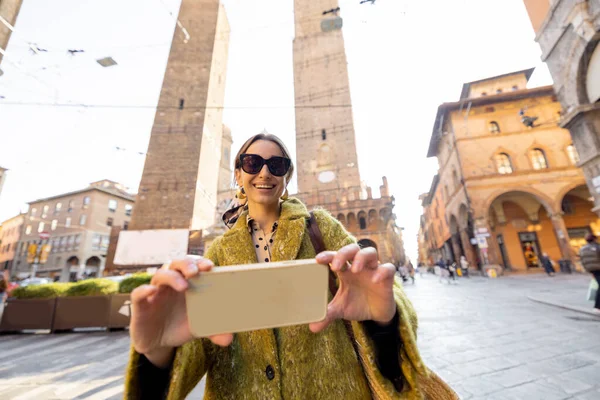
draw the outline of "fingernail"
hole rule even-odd
[[[177,279],[177,286],[178,284],[179,288],[184,289],[187,287],[187,282],[183,279]]]
[[[195,264],[189,264],[187,270],[188,268],[188,272],[194,274],[198,272],[198,266]]]

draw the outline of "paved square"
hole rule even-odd
[[[407,285],[406,290],[419,313],[419,345],[426,362],[457,390],[463,399],[479,399],[502,400],[509,399],[544,400],[561,399],[600,400],[600,318],[533,302],[526,297],[532,295],[550,297],[559,302],[573,302],[592,308],[584,299],[589,281],[587,276],[573,275],[550,278],[542,275],[509,277],[496,279],[473,278],[460,280],[457,284],[440,283],[433,275],[418,278],[415,285]],[[0,336],[0,399],[117,399],[122,397],[123,374],[127,359],[129,340],[127,332],[81,332],[60,335],[33,334]],[[204,382],[188,398],[201,400]]]

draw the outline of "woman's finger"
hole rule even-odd
[[[316,259],[317,263],[321,264],[328,265],[332,262],[335,256],[336,252],[334,251],[326,251],[319,253],[316,257]]]
[[[389,280],[393,280],[396,271],[394,265],[390,263],[386,263],[379,266],[373,275],[372,280],[373,283],[379,283],[389,279]]]
[[[147,285],[142,285],[134,289],[131,293],[131,300],[132,304],[138,304],[143,301],[148,299],[148,298],[156,293],[158,289],[157,286],[145,284]]]
[[[362,249],[356,254],[352,263],[352,272],[361,272],[364,268],[375,269],[378,267],[379,263],[377,250],[371,246],[366,248]]]
[[[347,262],[352,262],[356,254],[360,251],[360,247],[356,244],[351,244],[341,248],[335,255],[331,263],[331,269],[334,271],[344,271]]]
[[[187,279],[191,278],[195,276],[200,272],[206,272],[211,270],[214,265],[210,260],[205,259],[201,257],[197,258],[192,258],[192,256],[188,256],[184,259],[174,261],[162,267],[167,270],[176,271],[180,273]]]
[[[167,286],[179,292],[182,292],[186,290],[188,286],[187,282],[184,277],[180,272],[174,270],[161,268],[154,274],[151,280],[151,285],[160,286]]]
[[[233,339],[233,334],[220,334],[218,335],[214,335],[209,337],[210,340],[215,344],[219,346],[224,347],[228,346],[232,343]]]

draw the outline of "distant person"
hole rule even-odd
[[[594,234],[590,233],[585,238],[588,244],[581,248],[579,253],[583,267],[588,272],[592,274],[600,286],[600,246],[597,242],[597,238]],[[598,290],[596,295],[594,309],[600,313],[600,290]]]
[[[468,277],[469,277],[469,263],[465,256],[463,254],[460,259],[460,265],[463,276]]]
[[[555,275],[555,271],[552,260],[546,252],[545,251],[542,255],[541,260],[540,260],[543,267],[548,276],[553,276]]]
[[[456,263],[454,263],[449,259],[447,259],[446,264],[446,269],[448,270],[450,278],[454,281],[456,281],[455,273],[456,269]]]
[[[413,285],[415,284],[415,269],[411,261],[409,260],[407,265],[408,275],[411,280]]]

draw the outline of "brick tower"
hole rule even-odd
[[[386,178],[384,176],[379,198],[373,198],[371,189],[361,183],[358,165],[345,46],[341,28],[341,18],[331,15],[323,16],[322,12],[338,8],[338,0],[295,0],[295,37],[293,45],[295,102],[296,106],[296,152],[299,196],[310,208],[323,207],[336,216],[357,239],[362,246],[377,247],[381,262],[391,262],[397,265],[403,264],[405,260],[401,229],[395,225],[394,198],[390,196]]]
[[[338,0],[319,0],[313,1],[295,0],[295,37],[293,45],[295,102],[296,106],[296,139],[298,178],[298,191],[304,192],[343,188],[360,185],[349,84],[347,64],[343,37],[341,29],[323,32],[321,26],[322,12],[338,6]]]
[[[159,229],[181,229],[202,230],[213,224],[218,192],[218,170],[220,165],[223,130],[222,118],[229,37],[229,27],[225,11],[219,0],[183,0],[174,34],[153,127],[143,173],[130,228],[134,230]]]

